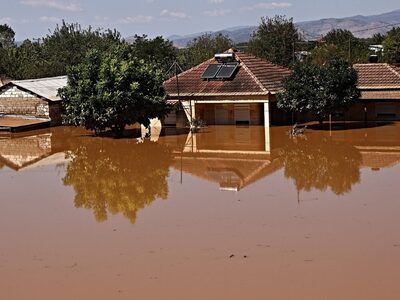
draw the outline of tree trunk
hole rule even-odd
[[[117,125],[113,127],[112,126],[112,130],[113,132],[115,137],[118,138],[122,138],[123,136],[124,131],[125,127],[125,125],[123,125],[119,124],[121,125]]]

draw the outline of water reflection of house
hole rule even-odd
[[[182,101],[182,110],[177,109],[173,116],[167,119],[169,123],[174,123],[173,118],[179,118],[175,122],[184,119],[180,116],[186,114],[187,120],[194,118],[200,118],[210,125],[233,125],[237,124],[258,125],[268,125],[281,117],[282,112],[276,109],[276,93],[282,89],[282,81],[290,72],[289,70],[266,61],[247,54],[231,50],[226,53],[209,60],[166,81],[165,87],[171,101],[176,101],[179,96]]]
[[[324,179],[337,178],[339,173],[344,182],[352,182],[361,168],[369,168],[375,170],[393,167],[400,163],[400,140],[397,126],[390,127],[386,126],[361,130],[355,130],[350,133],[343,131],[335,133],[332,137],[326,132],[317,132],[309,138],[294,140],[289,138],[281,128],[267,128],[259,126],[212,126],[197,134],[189,133],[181,150],[176,152],[174,168],[183,174],[187,173],[218,184],[221,190],[230,190],[237,191],[273,174],[284,167],[286,173],[290,160],[296,172],[293,176],[308,177],[307,182],[312,185],[313,181],[320,184],[322,178],[312,178],[317,174]],[[306,170],[308,167],[313,168],[312,164],[304,169],[300,166],[309,160],[316,164],[320,161],[326,164],[326,168],[321,167],[321,174]],[[344,169],[334,169],[330,166],[342,165],[346,166],[352,162],[353,169],[349,168],[346,173]],[[337,182],[333,180],[333,185]],[[354,184],[359,181],[354,180]]]
[[[0,161],[8,167],[16,171],[36,168],[41,166],[61,164],[66,162],[65,156],[64,152],[60,152],[54,145],[54,136],[50,131],[45,133],[37,133],[39,134],[29,136],[5,137],[0,138]]]
[[[223,126],[210,127],[200,134],[188,134],[186,141],[180,154],[175,157],[174,168],[185,173],[189,173],[198,177],[218,184],[221,190],[237,191],[244,188],[269,175],[281,168],[280,163],[275,159],[271,153],[270,134],[270,129],[265,127],[257,126],[238,127],[234,126],[223,127]]]

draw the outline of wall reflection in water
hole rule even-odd
[[[137,213],[157,199],[168,199],[168,184],[179,184],[179,182],[167,181],[171,167],[179,173],[185,185],[184,174],[190,174],[202,180],[206,180],[223,191],[238,191],[244,189],[251,189],[253,184],[267,178],[281,170],[288,185],[293,182],[298,191],[318,190],[322,191],[331,190],[338,195],[350,193],[353,187],[361,182],[361,169],[367,168],[377,171],[384,168],[395,167],[400,161],[400,126],[394,125],[358,130],[345,130],[332,133],[310,129],[304,138],[291,139],[286,133],[288,128],[276,128],[221,126],[209,127],[196,134],[190,134],[172,129],[165,130],[161,136],[140,144],[133,138],[122,139],[96,138],[81,129],[60,127],[38,132],[31,135],[6,137],[0,137],[0,172],[12,170],[18,172],[51,165],[64,165],[65,174],[61,183],[74,189],[74,206],[91,210],[98,221],[104,221],[111,215],[122,214],[133,223],[136,219]],[[29,182],[22,182],[23,185],[29,188]]]

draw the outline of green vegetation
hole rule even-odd
[[[385,51],[385,58],[387,62],[394,63],[400,63],[400,27],[396,27],[398,28],[394,28],[390,31],[388,33],[383,41],[383,43]]]
[[[98,133],[111,129],[116,136],[122,136],[126,126],[138,122],[146,126],[149,126],[149,118],[162,118],[168,113],[169,107],[165,100],[166,96],[163,86],[164,76],[162,72],[156,65],[148,63],[135,57],[130,45],[118,45],[104,53],[98,50],[91,50],[82,63],[70,68],[68,74],[68,86],[60,90],[60,95],[64,102],[65,112],[64,117],[66,123],[78,126],[83,126]]]
[[[278,107],[290,112],[307,112],[312,113],[321,124],[327,116],[347,109],[358,99],[359,93],[357,89],[357,73],[348,62],[340,58],[334,58],[327,62],[324,66],[320,66],[312,64],[299,64],[295,67],[291,76],[287,77],[284,81],[284,91],[278,94]]]
[[[183,70],[189,69],[213,57],[217,53],[224,52],[229,49],[233,46],[233,42],[227,37],[221,34],[214,36],[209,34],[205,34],[197,38],[190,42],[187,48],[179,50],[179,55],[178,60]]]
[[[258,57],[267,59],[273,63],[288,67],[294,60],[294,52],[297,43],[301,41],[299,33],[293,22],[293,19],[288,19],[284,16],[276,16],[272,18],[262,18],[258,29],[254,34],[249,42],[248,49],[249,52]]]
[[[155,64],[166,73],[170,68],[172,64],[176,61],[178,53],[178,49],[174,47],[172,42],[164,39],[163,37],[158,36],[153,39],[149,39],[146,35],[139,36],[135,34],[132,44],[133,52],[136,57],[145,61],[150,62]]]

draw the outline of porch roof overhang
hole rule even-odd
[[[400,88],[392,89],[388,89],[377,88],[373,89],[360,89],[360,100],[396,100],[400,101]]]

